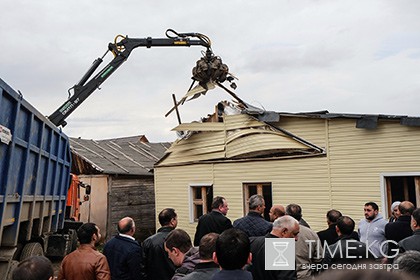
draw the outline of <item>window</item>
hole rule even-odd
[[[271,183],[243,183],[243,190],[244,198],[243,196],[244,210],[244,215],[246,215],[249,211],[249,199],[252,195],[257,194],[262,195],[264,198],[266,207],[264,213],[264,218],[269,221],[269,213],[270,209],[272,206],[272,188]]]
[[[202,215],[206,214],[211,211],[211,206],[213,198],[213,190],[212,186],[190,186],[190,218],[191,222],[196,222]]]
[[[420,176],[406,176],[397,174],[395,175],[385,176],[384,179],[385,183],[386,199],[386,211],[389,217],[390,213],[390,208],[391,204],[395,201],[411,201],[418,208],[420,204]]]

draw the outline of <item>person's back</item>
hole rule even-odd
[[[110,271],[106,257],[95,249],[95,244],[99,241],[101,237],[99,229],[94,223],[85,223],[78,229],[77,233],[80,245],[79,248],[68,255],[64,258],[61,264],[61,268],[57,279],[60,280],[111,280]]]
[[[219,271],[219,267],[213,260],[213,255],[215,251],[216,243],[217,237],[218,239],[219,234],[215,233],[209,233],[201,238],[199,246],[199,251],[200,261],[195,267],[194,271],[184,277],[183,280],[210,280],[215,273]]]
[[[403,201],[398,206],[400,214],[399,218],[395,221],[387,224],[385,227],[385,235],[386,239],[390,241],[395,241],[393,242],[388,242],[388,249],[387,253],[388,259],[388,263],[392,263],[393,259],[391,256],[395,255],[395,252],[398,252],[399,248],[397,243],[413,234],[413,231],[411,227],[411,216],[415,208],[414,204],[408,201]]]
[[[233,222],[233,227],[241,230],[246,233],[248,237],[259,236],[263,236],[269,232],[270,232],[272,228],[272,224],[264,219],[262,216],[264,212],[265,206],[265,202],[263,196],[257,194],[251,196],[249,200],[249,207],[250,211],[246,216],[238,219]]]
[[[143,246],[145,266],[146,275],[148,280],[170,280],[174,274],[176,269],[174,264],[167,256],[165,251],[164,246],[165,239],[170,232],[176,228],[177,224],[177,215],[173,208],[165,208],[160,212],[158,216],[159,222],[162,227],[158,229],[157,233],[149,237],[143,242]]]
[[[196,231],[194,239],[194,246],[199,246],[200,241],[203,236],[209,233],[215,233],[219,234],[223,232],[223,231],[232,227],[232,223],[226,216],[229,209],[228,204],[225,198],[218,196],[213,199],[212,206],[212,210],[211,212],[200,217],[197,224]]]
[[[114,237],[109,241],[105,245],[103,252],[106,257],[107,258],[111,273],[111,278],[114,280],[124,280],[145,279],[142,265],[143,263],[143,253],[141,247],[133,237],[135,230],[135,224],[133,219],[129,217],[125,217],[118,222],[118,230],[119,234]]]
[[[250,243],[248,236],[242,231],[238,229],[232,228],[220,234],[216,242],[216,251],[214,255],[214,261],[219,264],[221,270],[217,272],[213,275],[213,280],[252,280],[252,275],[250,272],[243,270],[244,266],[251,262]]]
[[[336,228],[339,238],[337,242],[325,248],[324,247],[325,254],[323,264],[331,265],[332,264],[351,264],[362,260],[371,259],[374,257],[368,249],[366,244],[352,238],[352,232],[354,231],[355,225],[354,220],[347,216],[343,216],[338,219],[337,223]]]

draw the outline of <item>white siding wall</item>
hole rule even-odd
[[[325,213],[332,208],[338,209],[345,215],[350,215],[356,222],[363,217],[363,204],[368,201],[374,201],[381,205],[380,175],[384,173],[420,172],[420,128],[402,126],[397,122],[386,122],[380,121],[377,130],[355,129],[355,119],[336,119],[330,120],[299,118],[282,118],[278,125],[282,128],[316,145],[327,149],[327,156],[310,158],[229,163],[199,164],[171,167],[156,167],[155,172],[156,212],[166,207],[175,207],[179,216],[179,227],[185,229],[193,236],[196,224],[189,224],[189,200],[188,185],[196,183],[213,183],[213,193],[227,198],[230,208],[228,216],[232,221],[243,215],[242,182],[272,182],[273,202],[282,204],[297,203],[302,206],[304,217],[315,231],[326,228]]]

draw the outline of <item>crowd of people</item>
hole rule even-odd
[[[303,219],[301,206],[297,204],[281,205],[273,205],[269,213],[270,221],[264,220],[265,201],[261,195],[252,195],[249,200],[249,214],[232,222],[226,217],[229,207],[226,199],[219,196],[215,197],[211,206],[212,210],[199,218],[193,241],[187,232],[177,227],[177,215],[174,209],[170,208],[163,209],[158,216],[160,227],[155,234],[149,237],[140,244],[133,237],[136,230],[134,219],[127,217],[122,218],[118,224],[118,234],[106,243],[101,254],[95,247],[101,238],[100,230],[94,223],[85,223],[77,230],[79,248],[64,258],[57,278],[61,280],[86,279],[135,279],[164,280],[247,279],[263,280],[270,279],[335,279],[339,277],[345,279],[420,279],[420,208],[416,209],[410,201],[394,202],[391,207],[392,216],[388,222],[380,213],[378,205],[374,202],[368,202],[363,206],[364,218],[359,222],[357,232],[355,221],[350,217],[343,214],[334,208],[326,213],[327,229],[317,232],[313,231],[308,223]],[[288,238],[295,242],[295,269],[283,270],[270,270],[266,268],[266,238]],[[21,262],[13,274],[15,280],[25,279],[50,280],[54,276],[50,261],[43,257],[31,257]]]

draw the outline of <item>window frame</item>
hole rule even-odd
[[[193,184],[189,184],[189,219],[190,223],[195,223],[198,221],[199,217],[195,217],[197,216],[196,209],[195,205],[202,205],[203,209],[203,215],[208,213],[208,208],[212,206],[207,204],[207,190],[210,189],[212,194],[211,201],[213,198],[213,184],[207,183],[195,183]],[[196,199],[195,198],[194,194],[195,194],[194,190],[198,188],[201,188],[201,201]],[[206,197],[206,199],[203,198]]]

